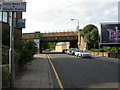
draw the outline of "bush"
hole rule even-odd
[[[109,52],[111,49],[111,47],[106,47],[108,48],[103,48],[105,52]]]
[[[120,47],[112,47],[114,48],[111,48],[110,52],[113,52],[118,53],[120,50],[119,48],[120,48]]]
[[[2,64],[8,64],[9,62],[9,47],[4,45],[2,45]],[[14,57],[15,63],[17,63],[19,59],[19,54],[18,53],[14,51]]]
[[[106,52],[119,53],[120,51],[120,47],[108,47],[106,48],[95,49],[91,49],[90,51],[95,52]]]
[[[15,49],[18,54],[19,52],[19,58],[20,56],[19,63],[20,64],[22,65],[25,64],[30,61],[32,60],[33,56],[36,52],[37,51],[34,46],[35,46],[34,42],[32,41],[27,41],[27,42],[19,40],[16,40],[15,44],[16,42],[15,47]]]
[[[99,52],[99,49],[92,49],[89,51],[95,52]]]
[[[10,80],[10,76],[9,72],[6,67],[2,67],[2,87],[4,88],[8,88],[9,86]]]
[[[8,64],[9,62],[9,47],[7,46],[2,45],[2,64]]]

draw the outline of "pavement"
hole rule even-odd
[[[15,80],[15,88],[54,88],[54,87],[50,71],[50,66],[48,61],[46,57],[46,54],[38,54],[34,55],[34,58],[30,64],[29,62],[26,66],[26,69],[23,71],[19,71],[21,72],[17,73]]]

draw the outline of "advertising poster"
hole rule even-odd
[[[120,24],[101,24],[101,41],[100,39],[101,43],[102,44],[120,44]]]

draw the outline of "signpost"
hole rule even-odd
[[[14,12],[25,12],[26,10],[26,2],[0,2],[0,11],[11,12],[12,13],[12,17],[11,15],[12,19],[10,23],[10,42],[9,57],[9,65],[10,79],[10,88],[13,88],[14,86],[15,73],[14,70]]]

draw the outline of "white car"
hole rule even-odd
[[[83,51],[84,50],[79,50],[75,52],[75,56],[80,57]]]
[[[90,53],[89,52],[85,50],[85,51],[82,52],[80,57],[84,58],[87,57],[91,58],[92,57]]]
[[[73,52],[77,50],[77,48],[76,48],[71,48],[67,50],[67,54],[72,55],[75,53]]]
[[[72,48],[74,49],[71,49],[70,53],[71,55],[75,55],[75,52],[79,50],[76,48]]]
[[[70,54],[70,49],[69,49],[65,52],[68,54]]]

